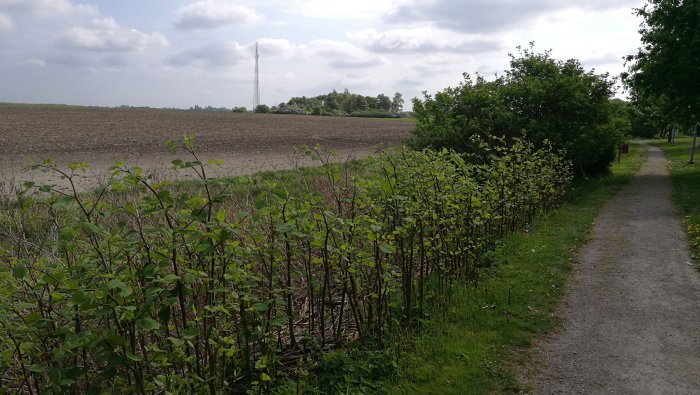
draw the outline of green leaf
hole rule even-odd
[[[163,283],[164,282],[165,282],[169,283],[177,281],[180,277],[174,274],[169,274],[162,278]]]
[[[150,331],[151,330],[155,330],[160,329],[161,325],[156,321],[149,317],[145,317],[138,320],[137,320],[136,324],[139,328]]]
[[[260,377],[261,377],[261,381],[266,382],[271,380],[271,377],[267,374],[263,372]]]
[[[27,273],[27,269],[25,265],[22,263],[17,263],[13,268],[13,276],[18,279],[23,278],[24,278]]]
[[[112,289],[125,287],[126,285],[125,283],[118,279],[114,279],[110,280],[106,283],[107,289],[111,290]]]
[[[285,223],[283,224],[277,225],[276,229],[278,233],[287,234],[293,231],[294,229],[294,225],[290,223]]]
[[[134,354],[127,350],[126,353],[126,357],[130,360],[138,362],[143,360],[143,357],[139,355]]]
[[[386,243],[380,243],[379,245],[379,249],[383,252],[389,254],[394,253],[394,248],[390,245]]]
[[[45,364],[32,364],[34,365],[30,365],[28,368],[29,371],[35,373],[41,373],[45,371],[46,371],[47,367]]]

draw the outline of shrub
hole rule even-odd
[[[600,75],[585,71],[577,60],[558,61],[552,58],[549,52],[540,55],[526,49],[520,51],[520,57],[511,56],[511,68],[502,76],[490,82],[479,76],[474,82],[466,73],[464,81],[457,88],[448,88],[432,97],[426,93],[423,100],[414,99],[413,107],[417,123],[412,144],[418,147],[447,147],[465,153],[471,149],[469,142],[470,136],[505,136],[509,138],[522,137],[540,146],[547,140],[554,147],[565,150],[578,175],[593,175],[607,170],[615,157],[615,147],[624,139],[625,131],[618,129],[615,124],[610,124],[612,108],[609,104],[613,83],[606,74]]]
[[[270,113],[271,111],[270,107],[264,104],[261,104],[257,106],[256,107],[254,110],[255,113]]]
[[[187,393],[243,391],[269,392],[316,364],[319,370],[338,368],[338,376],[317,380],[325,389],[343,385],[346,372],[365,368],[364,377],[373,377],[385,369],[382,354],[362,365],[352,365],[339,353],[318,357],[319,352],[357,340],[383,341],[392,331],[417,325],[432,307],[449,303],[439,292],[448,292],[454,282],[473,279],[482,257],[502,236],[530,221],[535,214],[554,207],[566,192],[571,179],[568,162],[551,149],[536,150],[532,144],[516,140],[508,148],[498,139],[489,147],[479,141],[481,156],[469,161],[453,151],[400,151],[381,155],[370,164],[372,177],[354,178],[345,167],[328,163],[331,155],[314,148],[306,153],[324,162],[320,176],[304,179],[304,193],[290,194],[293,186],[274,181],[253,181],[249,178],[216,180],[205,177],[207,165],[197,159],[191,140],[185,137],[184,148],[194,156],[192,161],[175,160],[174,167],[193,171],[198,177],[196,184],[177,188],[168,182],[154,182],[139,169],[116,163],[109,188],[87,196],[57,192],[53,187],[26,183],[15,208],[7,210],[0,224],[0,385],[8,392],[98,393],[109,391],[121,393],[182,392]],[[61,173],[71,184],[87,164],[74,164],[64,171],[47,162],[32,167]],[[233,194],[244,186],[244,194]]]
[[[379,118],[399,118],[398,114],[387,111],[381,110],[365,110],[361,111],[355,111],[349,114],[349,116],[354,117]]]

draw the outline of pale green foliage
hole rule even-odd
[[[208,165],[198,160],[191,136],[185,135],[181,146],[193,156],[191,161],[174,160],[174,167],[196,172],[198,186],[180,189],[167,182],[154,182],[140,169],[116,164],[109,188],[85,196],[57,191],[53,186],[26,185],[15,206],[6,209],[0,223],[0,387],[9,392],[132,393],[218,393],[244,389],[256,392],[270,391],[321,366],[320,352],[353,339],[381,341],[390,331],[417,325],[434,306],[448,303],[439,292],[448,292],[453,282],[473,279],[482,257],[502,236],[530,221],[536,213],[550,209],[562,199],[571,181],[570,164],[550,149],[535,150],[534,145],[517,140],[507,149],[499,139],[488,144],[475,140],[481,154],[468,160],[451,150],[385,153],[369,164],[375,177],[355,178],[342,166],[328,163],[332,155],[317,148],[306,149],[309,155],[323,162],[322,176],[305,180],[307,193],[293,194],[294,186],[274,181],[254,182],[250,179],[216,180],[206,178]],[[72,183],[85,164],[74,165],[67,173],[47,162],[34,168],[60,172]],[[345,390],[320,380],[321,392]]]

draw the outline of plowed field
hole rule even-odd
[[[171,155],[164,144],[165,140],[182,138],[183,133],[194,133],[197,150],[203,159],[215,158],[224,160],[224,165],[215,172],[217,176],[246,174],[258,171],[282,169],[309,163],[300,161],[294,154],[294,146],[321,144],[323,148],[337,152],[340,159],[368,156],[374,146],[381,144],[399,145],[407,136],[414,123],[403,120],[396,120],[241,113],[211,113],[171,110],[150,110],[0,105],[0,181],[7,188],[9,181],[17,182],[29,179],[62,185],[63,181],[55,174],[34,173],[28,175],[20,170],[32,161],[39,162],[49,157],[62,165],[75,162],[88,162],[90,166],[90,177],[80,181],[80,188],[96,185],[105,175],[106,170],[116,160],[122,160],[131,165],[138,165],[160,177],[184,177],[170,173],[170,161],[175,158],[188,159],[184,154]]]

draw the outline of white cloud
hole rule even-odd
[[[318,62],[329,65],[334,68],[363,68],[388,63],[385,58],[369,52],[350,43],[336,40],[313,40],[306,44],[295,44],[285,39],[262,38],[257,40],[263,68],[270,58],[282,58],[286,61],[301,62]],[[218,67],[235,65],[241,61],[253,59],[255,43],[243,46],[234,41],[233,43],[219,45],[209,44],[181,52],[168,59],[169,64],[175,66],[206,67],[211,66]]]
[[[302,50],[306,58],[316,58],[321,57],[329,59],[329,66],[336,68],[363,68],[387,63],[386,59],[371,53],[350,43],[333,40],[312,40],[309,44],[302,46]]]
[[[13,21],[9,16],[2,13],[0,13],[0,32],[13,30],[14,25]]]
[[[99,13],[95,6],[84,4],[74,4],[67,0],[0,0],[0,10],[5,10],[11,12],[22,12],[29,13],[36,16],[43,17],[69,17],[94,16]]]
[[[262,57],[275,57],[290,58],[294,56],[297,50],[296,46],[286,39],[282,39],[262,38],[257,41],[259,45],[259,50]],[[254,52],[254,44],[250,44],[251,52]]]
[[[262,19],[262,16],[253,8],[223,0],[201,0],[196,2],[186,5],[180,7],[175,25],[178,28],[187,30],[190,29],[211,29],[231,25],[248,24],[256,22]]]
[[[385,53],[421,53],[444,52],[487,52],[502,49],[503,45],[499,40],[473,35],[466,35],[431,27],[423,27],[408,29],[397,29],[379,32],[374,29],[366,29],[349,34],[351,38],[357,39],[366,47],[373,51]]]
[[[242,46],[237,43],[231,43],[223,45],[208,45],[183,51],[176,54],[167,60],[170,65],[181,67],[197,67],[202,68],[231,66],[237,64],[241,61],[252,57],[249,48]]]
[[[365,0],[343,1],[311,0],[289,0],[280,7],[284,12],[312,18],[333,19],[347,20],[354,19],[366,20],[373,19],[385,12],[389,9],[393,2],[392,0]]]
[[[540,0],[536,1],[524,0],[434,0],[422,1],[409,0],[391,8],[385,15],[385,19],[389,22],[403,24],[430,23],[443,28],[465,32],[494,32],[523,27],[529,23],[548,14],[566,10],[573,10],[596,11],[625,8],[629,9],[640,4],[640,0],[591,0],[584,2],[578,2],[555,0]]]
[[[68,29],[61,34],[58,39],[58,43],[64,48],[81,50],[105,52],[143,52],[149,49],[154,49],[168,46],[168,41],[163,35],[157,32],[148,34],[132,29],[127,29],[120,26],[111,18],[94,19],[90,25],[86,27],[73,27]]]

